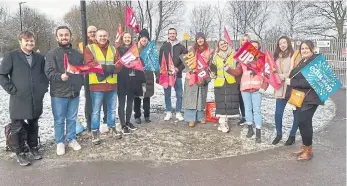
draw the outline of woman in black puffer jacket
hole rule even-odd
[[[134,130],[138,129],[130,122],[131,117],[134,97],[141,96],[143,95],[142,87],[146,85],[144,72],[138,70],[134,70],[123,66],[121,70],[118,74],[118,102],[119,100],[118,113],[119,117],[122,128],[123,134],[130,134],[129,130]],[[124,33],[122,37],[122,43],[117,49],[118,52],[121,58],[133,45],[132,40],[130,33]],[[124,113],[125,107],[125,100],[126,102],[126,114]]]

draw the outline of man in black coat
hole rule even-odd
[[[36,160],[43,158],[38,151],[38,120],[42,113],[43,109],[43,99],[45,94],[48,90],[48,80],[44,72],[45,60],[41,54],[32,52],[35,46],[34,36],[32,32],[26,31],[22,31],[19,36],[20,49],[12,51],[5,56],[0,66],[0,84],[6,92],[10,94],[10,103],[9,107],[11,122],[11,138],[13,144],[11,148],[16,154],[19,162],[21,166],[25,166],[30,165],[30,158],[25,154],[27,150],[25,143],[26,140],[31,154]],[[27,123],[23,121],[27,119]]]

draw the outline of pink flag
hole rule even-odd
[[[265,54],[256,49],[250,42],[246,42],[236,53],[234,56],[234,59],[241,63],[243,65],[250,69],[254,70],[257,74],[259,74],[263,73],[265,64]]]
[[[169,86],[174,87],[176,80],[177,76],[173,62],[172,58],[170,54],[170,52],[168,56],[169,58],[168,65],[168,69],[170,73],[169,76]]]
[[[224,38],[228,43],[231,47],[232,44],[232,40],[230,38],[226,28],[224,26]]]
[[[279,76],[277,72],[277,66],[273,59],[273,58],[269,52],[267,51],[266,50],[265,57],[265,62],[264,75],[263,75],[266,81],[276,90],[280,88],[282,84],[282,83]]]
[[[120,39],[123,34],[122,26],[120,23],[118,26],[117,33],[115,39],[114,46],[117,48],[120,44]]]
[[[137,33],[141,32],[140,31],[140,27],[139,23],[136,18],[134,12],[130,7],[126,6],[126,11],[125,22],[126,26],[127,26],[133,30]]]
[[[168,88],[168,84],[169,80],[168,73],[166,60],[164,54],[164,52],[163,52],[161,65],[160,70],[159,83],[162,87],[163,85],[163,88]]]
[[[68,58],[68,56],[65,52],[64,57],[64,67],[66,72],[72,74],[82,74],[95,73],[104,74],[104,73],[103,69],[101,65],[99,65],[95,67],[90,67],[87,65],[80,65],[74,66],[69,63]]]
[[[144,68],[141,61],[140,60],[139,53],[138,49],[135,44],[120,58],[122,59],[119,60],[125,67],[137,70],[144,71]]]

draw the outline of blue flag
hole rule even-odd
[[[301,71],[301,72],[305,78],[318,95],[321,101],[325,101],[342,86],[342,84],[333,71],[326,60],[323,56],[324,55],[319,55],[310,63],[304,67]]]
[[[141,53],[140,56],[144,63],[144,69],[148,71],[152,71],[156,72],[159,71],[159,57],[157,48],[154,40],[152,40]]]

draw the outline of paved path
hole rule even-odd
[[[167,163],[139,162],[74,162],[72,163],[47,160],[37,163],[30,167],[22,168],[12,162],[4,161],[0,161],[0,186],[21,185],[49,186],[60,185],[140,185],[152,186],[156,185],[160,186],[173,185],[218,185],[235,186],[239,185],[248,186],[265,186],[276,185],[280,186],[284,185],[293,186],[309,185],[320,186],[338,186],[346,185],[346,94],[345,90],[341,90],[332,97],[335,102],[337,107],[336,116],[330,125],[314,136],[314,157],[311,161],[305,162],[299,162],[290,154],[299,147],[300,141],[294,147],[280,147],[275,149],[247,155],[213,160],[185,161],[171,164]]]

